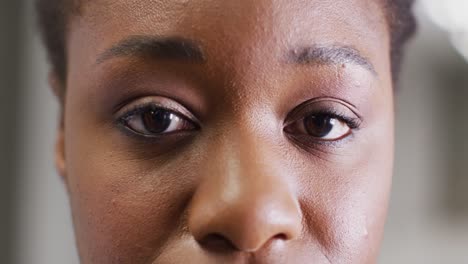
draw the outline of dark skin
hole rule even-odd
[[[69,192],[80,258],[83,263],[375,263],[383,232],[391,183],[393,160],[393,93],[389,53],[389,34],[384,10],[378,1],[364,0],[283,0],[198,1],[98,0],[83,3],[80,12],[71,19],[67,41],[68,70],[63,101],[63,119],[57,138],[57,165]],[[52,84],[57,92],[61,88],[52,73]]]

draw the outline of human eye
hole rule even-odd
[[[284,131],[294,137],[301,138],[305,137],[308,141],[312,140],[318,142],[337,142],[346,138],[352,134],[354,130],[359,129],[361,121],[357,114],[346,104],[342,103],[337,100],[320,100],[308,102],[300,106],[292,112],[292,117],[285,127]]]
[[[127,105],[117,112],[117,117],[118,123],[128,130],[136,135],[147,137],[161,137],[166,135],[193,131],[198,129],[199,127],[195,118],[187,109],[178,103],[170,99],[162,97],[150,97],[137,100]]]

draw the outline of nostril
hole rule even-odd
[[[286,234],[282,233],[280,234],[278,234],[274,236],[272,240],[280,240],[285,241],[289,240],[288,236]]]
[[[236,246],[228,239],[224,236],[220,234],[210,234],[206,236],[201,240],[199,242],[200,245],[204,248],[210,251],[221,253],[225,253],[229,252],[236,251],[238,250]]]
[[[252,249],[251,250],[245,249],[241,249],[234,244],[231,240],[220,234],[216,233],[213,233],[206,236],[202,239],[198,241],[201,247],[209,251],[220,254],[231,253],[235,251],[241,251],[252,252],[258,250],[258,248]],[[265,241],[265,243],[271,243],[275,241],[280,241],[285,242],[289,239],[288,235],[284,233],[280,233],[270,238],[269,240]]]

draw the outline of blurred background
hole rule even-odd
[[[418,3],[416,10],[419,21],[419,33],[407,49],[401,89],[397,96],[397,135],[395,176],[389,216],[379,264],[411,263],[416,264],[468,263],[468,62],[455,50],[446,32],[429,20],[427,9]],[[0,9],[0,211],[0,263],[25,264],[78,264],[74,243],[67,198],[62,185],[53,167],[53,147],[57,115],[57,106],[47,86],[47,64],[37,31],[31,0],[0,0]]]

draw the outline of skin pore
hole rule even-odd
[[[57,167],[65,182],[69,193],[79,254],[83,263],[376,263],[385,220],[393,165],[393,95],[388,27],[384,10],[376,0],[240,0],[236,1],[190,0],[96,0],[83,2],[79,13],[72,18],[68,31],[66,92],[63,99],[63,117],[57,139]],[[57,91],[57,82],[51,81]]]

